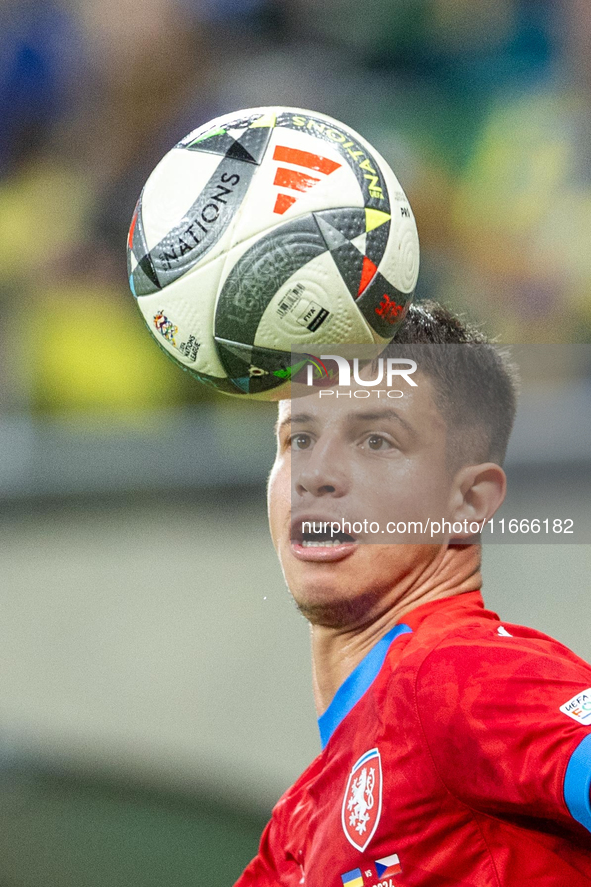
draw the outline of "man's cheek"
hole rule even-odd
[[[277,549],[281,527],[289,519],[291,502],[290,497],[289,472],[286,474],[279,462],[276,462],[270,474],[268,486],[268,497],[267,495],[269,520],[271,534],[274,545]]]

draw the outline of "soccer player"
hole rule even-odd
[[[271,534],[292,596],[311,626],[313,681],[323,751],[275,806],[257,855],[237,882],[238,887],[365,887],[523,887],[577,887],[591,884],[591,667],[556,641],[534,630],[506,623],[482,604],[479,536],[463,530],[491,519],[505,495],[505,476],[501,467],[516,410],[513,369],[500,352],[441,306],[413,306],[396,340],[397,353],[416,361],[415,383],[397,399],[368,395],[313,393],[279,405],[277,456],[268,485]],[[459,529],[428,542],[406,536],[403,544],[376,543],[364,529],[358,534],[327,531],[331,523],[358,518],[369,509],[375,524],[400,515],[415,521],[444,520]],[[424,343],[454,346],[420,351]]]

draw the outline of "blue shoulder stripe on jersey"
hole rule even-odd
[[[338,689],[329,707],[318,720],[322,747],[324,749],[335,730],[365,693],[376,678],[383,664],[392,641],[402,634],[412,633],[412,629],[407,624],[398,624],[391,629],[368,653]]]
[[[564,786],[564,796],[566,804],[573,818],[584,826],[591,833],[591,806],[590,801],[591,779],[591,734],[587,734],[577,747],[570,758],[565,775]]]

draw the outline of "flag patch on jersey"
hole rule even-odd
[[[357,868],[346,873],[341,875],[343,887],[364,887],[364,883],[361,871],[359,868]]]
[[[572,698],[560,707],[560,711],[573,719],[579,723],[587,725],[591,723],[591,688],[589,688]]]
[[[389,856],[375,861],[374,862],[378,878],[381,878],[394,875],[401,873],[402,869],[399,858],[397,854],[393,854]]]

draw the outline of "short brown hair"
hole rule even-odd
[[[434,386],[440,410],[445,417],[449,433],[448,446],[453,467],[468,463],[486,461],[503,462],[515,417],[518,387],[518,375],[507,351],[492,343],[479,328],[461,319],[437,302],[430,301],[412,304],[393,342],[382,352],[383,356],[409,357],[417,362],[419,371],[424,373]]]

